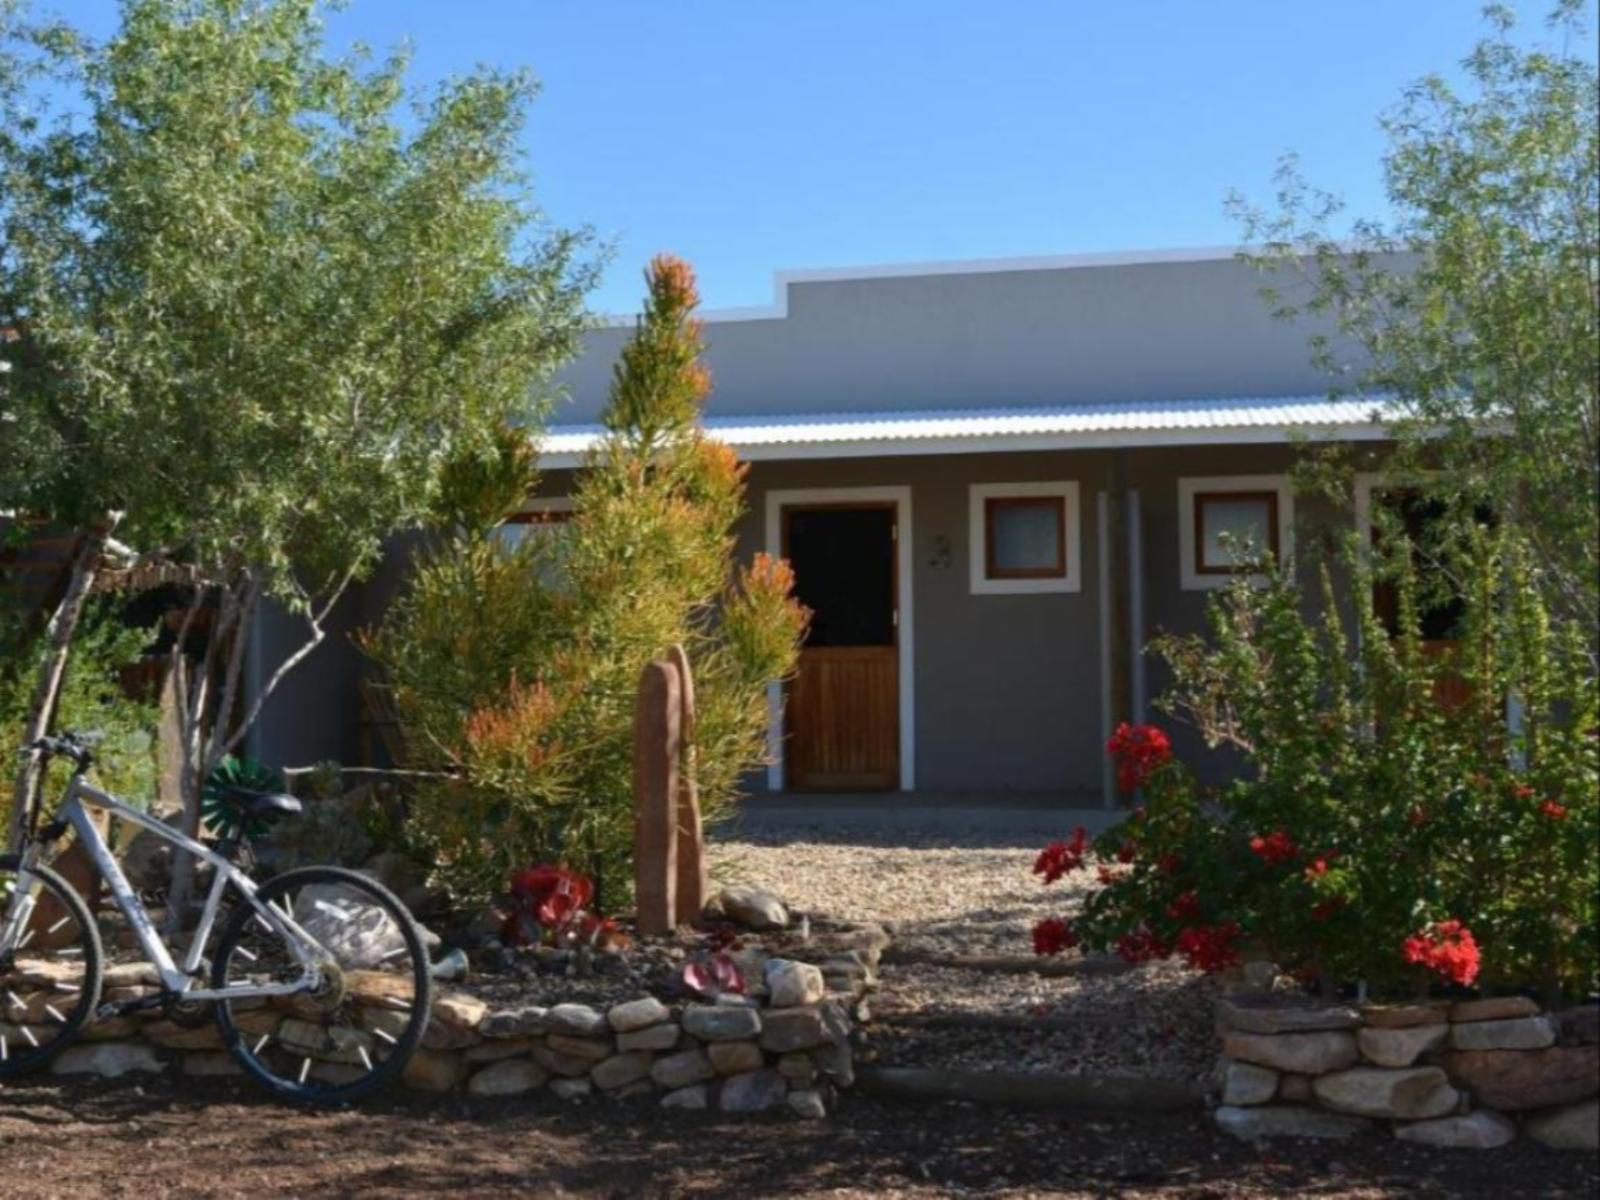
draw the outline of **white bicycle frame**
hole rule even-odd
[[[193,1001],[296,994],[317,988],[322,980],[319,959],[324,953],[318,943],[293,920],[293,914],[257,899],[255,883],[226,858],[153,817],[131,807],[73,773],[58,817],[71,825],[103,877],[117,905],[127,919],[148,961],[156,967],[165,991]],[[199,921],[180,968],[84,806],[98,807],[149,831],[178,848],[214,866],[215,875]],[[243,984],[225,989],[196,986],[203,955],[226,889],[232,883],[256,912],[256,919],[285,939],[303,972],[294,983]],[[29,868],[37,862],[39,844],[28,845],[18,870],[17,888],[0,929],[0,957],[27,944],[23,934],[36,902],[37,881],[31,881]]]

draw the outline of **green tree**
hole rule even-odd
[[[388,535],[419,522],[436,502],[444,462],[488,454],[506,421],[532,419],[550,371],[575,350],[588,271],[576,263],[581,236],[545,226],[520,171],[517,140],[535,85],[526,74],[481,70],[408,102],[403,56],[375,65],[325,52],[317,0],[123,0],[119,30],[99,44],[61,25],[32,25],[0,10],[0,49],[18,86],[0,85],[0,322],[22,338],[4,346],[10,420],[0,423],[0,505],[85,527],[119,510],[121,539],[191,565],[201,580],[189,618],[213,607],[207,661],[178,677],[184,720],[186,820],[195,825],[200,782],[241,740],[280,680],[322,641],[332,606],[375,562]],[[240,695],[248,628],[260,605],[272,600],[304,618],[306,637],[247,700]],[[35,108],[39,96],[63,96],[54,111]]]
[[[1347,383],[1351,390],[1387,398],[1401,451],[1390,467],[1444,502],[1466,509],[1486,504],[1523,531],[1534,546],[1540,577],[1556,609],[1595,631],[1600,620],[1600,142],[1600,82],[1580,0],[1565,0],[1550,18],[1563,48],[1531,47],[1513,41],[1513,17],[1503,6],[1487,10],[1493,29],[1465,61],[1464,89],[1432,75],[1415,84],[1382,123],[1391,143],[1383,166],[1394,218],[1355,221],[1350,239],[1331,236],[1343,209],[1338,199],[1309,187],[1292,159],[1281,166],[1279,204],[1271,214],[1235,202],[1264,265],[1294,265],[1307,274],[1308,291],[1274,297],[1284,314],[1319,313],[1366,349],[1371,366]],[[1320,339],[1315,351],[1332,366],[1333,345]]]
[[[765,689],[793,671],[805,616],[792,597],[787,565],[762,556],[746,569],[734,569],[732,528],[743,510],[744,469],[726,446],[704,437],[698,419],[710,381],[702,364],[695,281],[686,263],[661,257],[651,264],[646,308],[616,367],[603,440],[576,477],[572,518],[508,548],[481,515],[505,510],[512,469],[479,468],[456,477],[483,482],[490,505],[459,499],[449,507],[455,531],[421,559],[407,590],[365,645],[392,684],[418,766],[449,775],[450,781],[421,789],[412,813],[442,879],[462,901],[481,901],[501,890],[511,869],[556,860],[599,877],[613,906],[630,887],[632,844],[631,733],[637,683],[643,666],[677,643],[685,647],[694,671],[698,716],[694,770],[707,818],[726,812],[742,773],[763,761],[768,715]]]

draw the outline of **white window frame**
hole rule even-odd
[[[1076,593],[1082,590],[1080,486],[1077,481],[1047,481],[1039,482],[969,484],[969,580],[971,593],[976,595]],[[1063,504],[1064,577],[1012,578],[989,578],[987,574],[987,533],[986,506],[989,499],[1033,498],[1038,497],[1060,498]]]
[[[1258,572],[1247,576],[1237,573],[1203,573],[1198,570],[1195,530],[1195,504],[1198,493],[1275,492],[1277,499],[1279,566],[1290,564],[1293,552],[1293,491],[1288,474],[1183,477],[1178,480],[1178,508],[1181,587],[1187,591],[1203,591],[1221,589],[1243,577],[1255,584],[1265,583],[1266,577]]]

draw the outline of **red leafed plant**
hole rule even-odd
[[[543,864],[513,873],[509,888],[512,911],[502,926],[501,937],[507,945],[569,945],[583,943],[606,948],[619,948],[627,941],[615,922],[587,909],[594,891],[592,882],[586,877],[559,865]]]
[[[713,999],[720,994],[742,995],[746,993],[746,982],[740,969],[729,954],[719,951],[708,956],[685,964],[680,973],[680,982],[685,990],[697,996],[707,999]]]

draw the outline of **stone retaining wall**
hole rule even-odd
[[[1600,1009],[1592,1006],[1545,1014],[1534,1001],[1519,997],[1397,1005],[1324,1005],[1284,993],[1246,993],[1221,998],[1216,1009],[1222,1050],[1217,1079],[1220,1104],[1214,1116],[1221,1129],[1246,1139],[1280,1136],[1338,1138],[1390,1128],[1398,1139],[1434,1146],[1495,1149],[1524,1135],[1553,1148],[1595,1150],[1600,1141]]]
[[[858,979],[842,979],[809,964],[774,957],[765,963],[762,997],[722,996],[714,1003],[668,1004],[647,995],[599,1011],[583,1003],[495,1010],[463,992],[441,991],[435,999],[429,1027],[403,1078],[410,1088],[488,1096],[518,1095],[545,1088],[562,1099],[598,1093],[625,1097],[658,1092],[663,1107],[745,1113],[785,1108],[802,1117],[823,1117],[835,1090],[854,1084],[849,1005],[859,997],[871,968],[863,964]],[[192,1076],[241,1075],[213,1023],[190,1029],[159,1016],[123,1017],[89,1026],[81,1042],[68,1048],[51,1065],[58,1074],[177,1070]],[[272,1033],[285,1045],[314,1057],[313,1075],[332,1081],[351,1071],[363,1039],[396,1014],[383,1008],[379,975],[369,997],[363,981],[351,976],[351,992],[360,1003],[360,1028],[344,1031],[352,1045],[334,1045],[323,1029],[269,1003],[236,1015],[247,1034]],[[142,965],[111,967],[105,984],[108,998],[119,1001],[154,988],[153,968]]]

